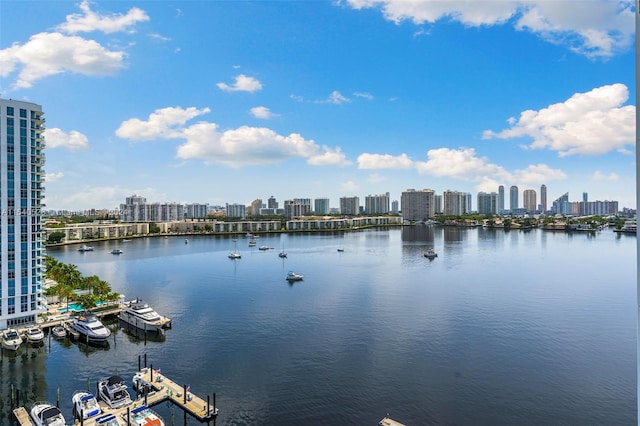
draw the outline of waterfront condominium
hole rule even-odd
[[[432,218],[435,213],[435,192],[430,189],[417,190],[413,189],[408,189],[401,194],[401,208],[403,220],[408,221],[420,221]]]
[[[0,99],[0,329],[36,322],[37,315],[47,310],[42,296],[44,268],[43,262],[44,250],[42,243],[41,213],[44,188],[44,136],[44,121],[42,107],[28,102]]]

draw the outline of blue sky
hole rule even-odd
[[[629,1],[567,0],[420,1],[372,0],[313,1],[175,1],[47,2],[3,0],[0,6],[0,96],[42,104],[46,119],[46,204],[49,209],[116,208],[128,195],[141,194],[150,202],[248,203],[274,195],[281,204],[285,199],[329,197],[334,208],[341,198],[387,193],[396,201],[407,188],[472,192],[474,209],[477,191],[496,192],[499,184],[538,191],[546,183],[549,202],[569,191],[570,201],[580,201],[585,191],[591,200],[618,200],[621,207],[635,207],[635,106],[634,3]]]

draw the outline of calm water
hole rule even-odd
[[[115,372],[129,379],[137,369],[138,356],[146,354],[148,363],[201,396],[217,392],[218,425],[374,425],[386,414],[409,425],[636,425],[636,237],[604,231],[596,235],[541,232],[511,232],[420,226],[329,235],[279,235],[258,238],[257,247],[249,248],[245,237],[236,242],[243,259],[232,261],[226,255],[235,247],[230,238],[196,237],[147,238],[126,242],[95,243],[95,252],[79,253],[72,247],[48,250],[59,261],[76,264],[84,275],[97,274],[129,299],[140,297],[174,321],[164,341],[141,341],[112,324],[115,334],[106,350],[53,340],[41,349],[24,348],[16,357],[3,356],[0,395],[10,395],[11,384],[22,390],[22,400],[55,399],[59,393],[62,411],[71,419],[71,394],[78,389],[95,388],[95,380]],[[156,407],[167,423],[184,424],[183,412],[164,404]],[[289,269],[304,274],[304,281],[289,285],[283,278]],[[421,255],[431,245],[440,255],[431,262]],[[4,396],[2,424],[8,423],[9,396]],[[108,252],[121,247],[125,253],[116,257]],[[289,257],[283,260],[276,255],[284,247]],[[260,245],[272,246],[274,250],[258,251]],[[187,424],[200,424],[189,416]]]

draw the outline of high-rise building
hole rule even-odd
[[[330,202],[329,198],[317,198],[315,199],[314,200],[314,213],[321,215],[325,215],[329,214],[330,210]]]
[[[544,214],[547,210],[547,189],[545,184],[542,184],[540,188],[540,198],[541,210]]]
[[[365,208],[364,213],[369,214],[389,214],[390,197],[388,192],[384,194],[374,195],[369,195],[365,197]]]
[[[340,213],[343,215],[357,215],[360,213],[359,198],[359,197],[355,196],[351,197],[340,197]]]
[[[259,215],[261,210],[263,206],[262,199],[257,199],[252,202],[247,210],[247,214],[252,215]]]
[[[526,189],[523,193],[523,205],[525,210],[530,213],[537,210],[537,201],[536,191],[532,189]]]
[[[46,311],[46,304],[42,301],[44,268],[43,262],[44,250],[42,238],[41,211],[44,194],[44,120],[42,106],[33,103],[0,99],[0,212],[0,293],[0,329],[28,323],[35,323],[38,314]]]
[[[297,217],[308,215],[311,211],[310,199],[294,199],[292,200],[285,200],[284,205],[284,215],[286,220],[290,220]],[[308,200],[308,204],[306,201]]]
[[[498,213],[499,213],[505,210],[505,190],[504,185],[499,185],[498,190]]]
[[[587,201],[588,203],[588,194],[587,192],[583,192],[582,197],[582,201],[586,203]]]
[[[432,218],[435,213],[434,204],[435,192],[430,189],[425,189],[417,191],[414,189],[408,189],[401,194],[401,208],[403,220],[412,221],[420,221]]]
[[[447,190],[443,192],[443,215],[452,215],[459,216],[465,214],[467,211],[467,202],[468,200],[467,193],[456,191]]]
[[[246,216],[246,206],[242,204],[235,203],[233,204],[228,204],[227,202],[226,207],[226,213],[227,217],[245,218]]]
[[[277,202],[275,197],[273,196],[271,196],[268,200],[267,208],[271,209],[275,209],[274,210],[278,208],[278,202]]]
[[[477,194],[478,212],[480,214],[489,215],[493,215],[498,214],[499,194],[494,192],[490,193],[480,192]]]
[[[209,205],[207,204],[192,203],[185,206],[185,218],[191,219],[206,218],[208,214]]]
[[[391,211],[393,214],[397,214],[398,213],[400,209],[399,208],[399,204],[398,200],[393,200],[391,203]]]
[[[513,210],[518,209],[518,202],[519,204],[518,195],[519,195],[517,186],[514,185],[510,187],[510,210]]]

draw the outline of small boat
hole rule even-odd
[[[154,411],[145,405],[142,405],[130,411],[130,421],[132,425],[139,426],[164,426],[165,424],[164,420]],[[123,412],[122,416],[126,419],[127,414]]]
[[[237,252],[233,251],[235,252],[230,252],[228,256],[231,259],[239,259],[241,258],[241,254]]]
[[[62,325],[58,325],[53,327],[51,332],[55,338],[61,339],[66,337],[67,333],[66,328]]]
[[[85,245],[87,244],[82,244],[78,249],[78,251],[82,252],[93,251],[94,249],[93,247],[89,246]]]
[[[287,253],[283,251],[284,252],[281,252],[277,255],[281,258],[287,258]]]
[[[15,351],[18,349],[23,342],[23,340],[17,330],[13,329],[7,329],[2,332],[2,348]]]
[[[73,409],[74,417],[79,420],[86,420],[92,417],[98,416],[102,411],[96,398],[93,394],[85,391],[76,391],[72,397]]]
[[[296,273],[293,271],[288,271],[287,275],[286,276],[286,280],[290,282],[303,280],[303,275]]]
[[[123,253],[124,252],[120,249],[115,249],[111,251],[111,254],[118,255]]]
[[[114,374],[113,376],[103,379],[98,382],[98,397],[110,407],[115,409],[125,407],[131,404],[132,400],[122,377]]]
[[[438,256],[436,251],[434,249],[430,248],[424,253],[424,257],[426,257],[430,259],[433,259]]]
[[[252,247],[256,246],[256,241],[252,240],[250,241],[249,241],[248,245],[250,246],[248,247]]]
[[[110,330],[104,326],[94,313],[84,313],[72,318],[72,322],[68,324],[69,328],[79,334],[79,339],[88,343],[95,343],[100,344],[105,343],[111,334]]]
[[[338,248],[337,251],[340,252],[344,252],[344,249],[342,248]]]
[[[52,404],[47,402],[36,402],[32,408],[31,407],[30,415],[36,426],[66,426],[67,422],[59,408]]]
[[[188,244],[189,240],[187,239],[184,240],[185,244]]]
[[[170,326],[170,320],[164,318],[160,315],[147,303],[139,299],[134,300],[123,303],[123,309],[119,315],[119,319],[142,330],[150,332],[159,332]]]
[[[125,243],[132,241],[129,239],[123,239],[122,242]]]
[[[260,245],[259,250],[264,251],[268,250],[271,248],[268,246],[261,246]]]
[[[36,326],[29,327],[26,331],[25,335],[28,342],[31,343],[35,344],[40,343],[44,340],[44,334],[41,328],[41,327],[36,325]]]
[[[107,414],[100,416],[95,419],[95,426],[124,426],[125,424],[125,420],[119,421],[117,417],[113,414]]]

